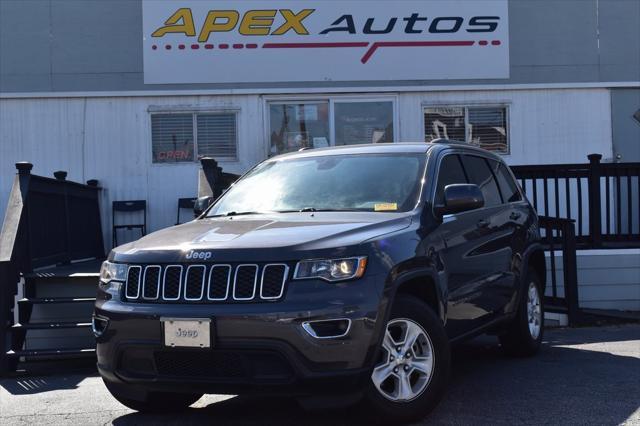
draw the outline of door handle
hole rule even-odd
[[[489,221],[483,220],[479,220],[477,223],[477,227],[480,228],[485,228],[489,227],[490,223]]]
[[[510,217],[511,220],[516,220],[520,218],[521,217],[521,213],[517,212],[513,211],[515,212],[511,212]]]

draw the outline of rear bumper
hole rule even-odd
[[[111,300],[97,302],[95,314],[110,320],[107,329],[97,341],[97,357],[99,373],[108,381],[158,391],[241,394],[246,393],[276,393],[298,395],[357,390],[365,384],[376,353],[379,323],[384,310],[377,292],[364,281],[330,288],[323,284],[324,290],[313,299],[297,300],[290,293],[287,301],[274,303],[200,305],[142,304],[123,303]],[[213,347],[205,349],[172,348],[164,346],[161,317],[182,318],[206,318],[212,320]],[[351,327],[344,337],[321,339],[311,336],[302,326],[303,322],[343,318],[351,320]]]

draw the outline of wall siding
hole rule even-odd
[[[632,249],[633,250],[589,251],[578,251],[577,256],[578,280],[579,286],[578,291],[580,308],[613,309],[640,312],[640,250]],[[562,255],[557,255],[556,260],[556,271],[557,293],[559,297],[564,297],[564,288],[562,260]],[[550,257],[547,255],[547,295],[551,295],[551,278]]]
[[[268,144],[265,133],[264,98],[256,95],[236,95],[231,96],[138,97],[58,99],[0,99],[0,212],[3,216],[17,161],[28,161],[34,164],[33,173],[48,176],[57,170],[68,170],[70,180],[83,182],[89,179],[98,179],[104,189],[102,196],[102,216],[106,244],[110,248],[111,204],[113,200],[144,199],[148,201],[150,231],[174,225],[178,198],[196,196],[198,163],[152,164],[149,107],[178,107],[185,106],[238,109],[239,161],[221,163],[225,170],[240,174],[266,157]],[[464,92],[428,92],[398,94],[399,141],[420,141],[424,139],[422,109],[424,105],[445,104],[505,103],[509,105],[511,153],[504,158],[511,164],[539,164],[559,162],[585,162],[587,154],[595,152],[611,157],[611,122],[609,90],[604,89],[577,89],[569,90],[474,91]]]

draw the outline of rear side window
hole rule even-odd
[[[520,201],[522,198],[517,186],[512,176],[507,169],[506,165],[490,161],[493,169],[503,198],[505,203]],[[493,162],[497,167],[493,168]]]
[[[454,184],[465,184],[467,181],[463,168],[458,155],[446,155],[440,163],[440,168],[438,173],[435,205],[440,206],[444,205],[444,190],[447,185]]]
[[[497,184],[487,162],[484,158],[468,155],[464,155],[462,158],[465,169],[471,183],[479,186],[483,194],[485,202],[485,208],[502,204],[502,200],[500,194]]]

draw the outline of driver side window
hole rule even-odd
[[[437,186],[435,200],[435,206],[444,206],[444,190],[447,185],[456,184],[464,184],[468,183],[459,155],[452,154],[450,155],[446,155],[441,161],[437,179]]]

